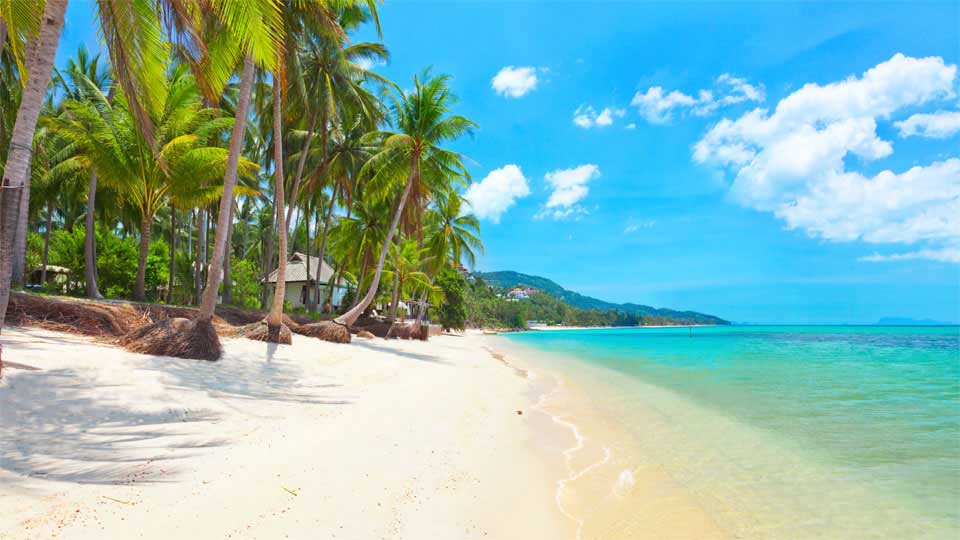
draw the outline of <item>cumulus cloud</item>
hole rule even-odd
[[[497,94],[510,98],[518,98],[523,96],[535,89],[538,83],[536,68],[532,67],[525,67],[505,66],[494,77],[490,84]]]
[[[914,259],[960,241],[960,159],[951,158],[898,173],[888,170],[871,175],[848,169],[850,155],[868,163],[892,155],[894,146],[877,135],[877,124],[901,108],[919,106],[935,100],[952,98],[957,66],[946,65],[940,57],[912,58],[899,54],[856,77],[824,85],[809,83],[780,101],[772,114],[766,109],[756,109],[735,120],[721,119],[693,148],[693,160],[727,169],[733,177],[729,195],[742,205],[775,214],[791,229],[800,229],[812,236],[835,241],[861,240],[873,243],[931,243],[940,245],[913,252]]]
[[[648,122],[661,124],[668,122],[677,114],[691,113],[698,116],[706,116],[724,107],[746,102],[762,103],[765,99],[765,92],[762,85],[752,85],[745,80],[726,73],[717,78],[713,89],[702,89],[697,92],[695,97],[676,90],[668,92],[661,86],[649,87],[646,92],[637,92],[631,101],[631,105],[636,107],[640,113]]]
[[[520,168],[516,165],[510,164],[492,171],[478,183],[474,183],[469,186],[464,196],[470,205],[477,218],[487,220],[493,223],[499,223],[501,217],[517,200],[530,194],[529,185]]]
[[[556,170],[546,174],[545,179],[552,191],[547,201],[535,218],[540,219],[550,216],[556,219],[562,219],[581,214],[590,213],[578,203],[587,197],[589,190],[588,183],[600,177],[600,171],[598,166],[593,164],[585,164],[574,168]]]
[[[607,107],[603,109],[598,113],[592,106],[586,105],[582,105],[574,111],[573,123],[579,127],[587,129],[594,127],[606,127],[612,125],[615,117],[622,118],[627,112],[623,109]]]
[[[960,111],[941,111],[933,113],[915,114],[905,120],[893,123],[900,133],[900,137],[918,136],[941,139],[947,138],[960,131]]]

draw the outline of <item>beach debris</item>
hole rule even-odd
[[[522,410],[517,410],[516,413],[517,415],[521,415],[523,414]]]
[[[109,500],[119,503],[127,505],[133,505],[134,503],[132,502],[119,499],[105,495],[103,495],[103,497]]]
[[[299,495],[298,491],[295,491],[288,488],[284,486],[281,486],[283,490],[287,491],[289,493],[294,496],[299,496]]]

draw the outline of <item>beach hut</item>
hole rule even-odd
[[[296,308],[306,307],[310,298],[314,295],[317,287],[321,287],[320,296],[322,303],[327,297],[330,284],[336,273],[334,268],[325,262],[321,263],[318,257],[309,256],[309,275],[307,271],[307,255],[297,252],[288,259],[286,270],[286,284],[284,300]],[[334,287],[332,298],[332,305],[334,309],[339,308],[347,292],[347,282],[341,278]],[[268,283],[275,289],[278,271],[274,270],[267,278]]]

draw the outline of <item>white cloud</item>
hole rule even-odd
[[[480,219],[484,219],[494,223],[499,223],[501,217],[517,200],[530,194],[529,185],[520,168],[516,165],[510,164],[492,171],[478,183],[474,183],[469,186],[464,196],[469,203],[475,215]]]
[[[590,213],[578,203],[588,196],[589,190],[587,184],[591,181],[600,177],[600,171],[598,166],[593,164],[586,164],[570,169],[563,169],[550,172],[545,175],[545,179],[552,190],[551,194],[541,211],[536,214],[534,218],[541,219],[550,215],[555,219],[561,219],[577,215]]]
[[[938,249],[922,249],[917,251],[887,255],[874,254],[869,256],[862,257],[858,260],[869,262],[880,262],[901,261],[921,259],[928,259],[943,262],[960,263],[960,247],[947,247]]]
[[[960,159],[952,158],[898,173],[888,170],[871,175],[847,169],[850,155],[868,163],[892,155],[894,146],[877,135],[877,123],[901,108],[922,105],[936,99],[952,99],[957,66],[945,65],[941,57],[911,58],[898,54],[861,75],[825,85],[809,83],[780,101],[772,114],[764,109],[756,109],[735,120],[722,119],[694,146],[693,157],[697,162],[714,164],[733,173],[730,196],[742,205],[775,214],[791,229],[803,230],[812,236],[835,241],[861,240],[873,243],[928,243],[952,245],[960,241]]]
[[[942,139],[947,138],[960,131],[960,111],[941,111],[933,113],[915,114],[903,121],[893,123],[899,129],[900,137],[919,136]]]
[[[536,73],[536,68],[532,67],[522,67],[506,66],[497,73],[492,80],[491,85],[497,94],[511,98],[518,98],[523,96],[535,89],[538,83],[538,79]]]
[[[659,86],[649,88],[645,94],[637,92],[631,101],[631,105],[637,107],[644,118],[653,123],[664,123],[670,120],[674,109],[694,106],[698,101],[694,98],[676,90],[665,94],[663,88]]]
[[[632,130],[637,128],[636,123],[632,123],[632,122],[625,126],[625,129]]]
[[[574,111],[573,123],[579,127],[587,129],[594,127],[606,127],[612,125],[615,117],[622,118],[627,112],[623,109],[606,107],[599,114],[592,106],[586,105],[582,105]]]
[[[700,89],[695,97],[676,90],[667,92],[660,86],[649,87],[645,93],[637,92],[631,102],[645,119],[652,123],[662,124],[670,121],[674,115],[688,112],[698,116],[706,116],[715,112],[720,108],[746,102],[764,102],[765,93],[762,85],[756,86],[749,83],[744,79],[725,73],[717,78],[714,90]]]
[[[656,224],[656,220],[648,220],[643,222],[629,225],[624,229],[623,234],[631,234],[639,231],[643,229],[648,229],[653,228]]]

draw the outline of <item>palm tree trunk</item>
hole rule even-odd
[[[306,159],[314,133],[317,121],[318,112],[315,106],[309,123],[306,138],[299,157],[295,174],[294,182],[292,186],[290,196],[291,204],[286,214],[285,222],[285,227],[289,230],[291,223],[294,204],[297,199],[300,184],[301,184],[303,170],[305,165]],[[325,113],[322,129],[326,129]],[[325,156],[325,147],[321,151]]]
[[[252,56],[246,55],[241,75],[241,85],[226,167],[223,192],[221,197],[219,221],[214,242],[214,250],[207,287],[204,291],[199,317],[208,320],[212,318],[215,308],[217,291],[221,277],[221,270],[225,257],[230,257],[227,248],[232,230],[232,210],[234,202],[233,192],[237,182],[239,158],[242,150],[251,92],[255,72]]]
[[[361,302],[343,315],[338,317],[335,321],[348,327],[352,326],[373,300],[376,294],[388,250],[402,214],[406,201],[410,194],[413,185],[419,173],[418,168],[419,157],[415,153],[411,158],[411,163],[407,181],[393,217],[390,229],[381,249],[373,280]]]
[[[12,276],[12,282],[15,287],[23,287],[25,284],[25,266],[26,244],[26,236],[29,223],[29,201],[31,182],[31,175],[28,174],[22,187],[18,215],[19,216],[16,228],[14,244],[14,258]]]
[[[282,135],[282,92],[280,74],[274,74],[274,150],[275,188],[275,213],[279,228],[278,269],[276,285],[271,308],[266,320],[268,328],[272,329],[276,328],[278,333],[282,322],[282,313],[285,290],[285,279],[287,256],[287,227],[283,225],[284,209],[284,185]],[[271,336],[275,333],[271,329]]]
[[[277,216],[275,210],[271,217],[271,227],[266,233],[266,256],[263,261],[263,288],[261,294],[261,304],[260,309],[265,311],[269,294],[269,285],[268,278],[271,272],[274,252],[274,238],[277,227]]]
[[[0,331],[3,325],[10,293],[16,231],[19,215],[20,200],[25,183],[30,173],[30,168],[33,136],[50,77],[63,23],[67,0],[47,0],[38,36],[28,51],[26,66],[27,72],[31,74],[23,90],[9,146],[2,184],[2,198],[0,202]]]
[[[400,283],[399,282],[399,272],[395,270],[394,273],[394,278],[392,298],[390,311],[387,320],[387,322],[393,323],[396,318],[396,315],[398,307],[400,295],[399,290]]]
[[[97,299],[102,298],[97,285],[96,262],[97,261],[95,249],[96,240],[95,231],[95,201],[97,186],[97,176],[95,171],[91,171],[88,190],[87,208],[85,219],[85,239],[84,246],[85,268],[85,278],[88,298]]]
[[[205,211],[202,207],[197,210],[197,234],[194,257],[194,289],[193,293],[192,304],[196,305],[200,304],[202,285],[203,257],[205,240],[204,237],[206,229],[205,222],[206,224]]]
[[[235,204],[231,204],[230,216],[228,223],[227,239],[223,261],[223,272],[222,281],[223,287],[222,304],[231,304],[232,300],[232,280],[231,276],[233,248],[232,247],[234,226]]]
[[[170,225],[171,235],[169,245],[168,281],[167,286],[167,294],[165,300],[167,304],[173,304],[174,279],[176,268],[176,244],[178,236],[176,213],[176,207],[171,206],[171,221]]]
[[[145,278],[146,264],[149,251],[149,246],[151,231],[152,215],[145,215],[141,224],[141,235],[139,249],[138,265],[135,284],[133,294],[133,300],[141,302],[145,301]]]
[[[345,255],[338,268],[331,284],[328,286],[326,300],[324,304],[330,303],[332,308],[332,303],[336,288],[340,281],[345,268],[348,263],[349,255]]]
[[[50,238],[53,221],[54,204],[52,198],[48,203],[48,212],[44,240],[44,248],[42,260],[40,285],[45,287],[47,280],[47,272]]]
[[[337,185],[333,193],[324,218],[324,224],[318,256],[321,266],[323,262],[325,254],[326,241],[329,228],[330,220],[335,202],[338,195],[340,186]],[[319,286],[316,292],[316,300],[319,305]],[[333,287],[329,283],[327,287]]]
[[[306,216],[305,225],[306,243],[305,248],[306,262],[305,260],[307,278],[305,287],[307,288],[306,293],[306,308],[308,312],[314,312],[314,293],[310,291],[311,273],[310,250],[311,245],[310,238],[310,222],[309,224],[310,207],[309,200],[305,206],[304,211]],[[322,267],[322,261],[316,271],[317,279],[313,281],[314,291],[319,292],[319,286],[320,270]],[[319,222],[315,227],[319,228]]]
[[[362,283],[370,261],[369,262],[370,257],[368,255],[364,255],[357,281],[357,295],[354,300],[350,308],[351,309],[359,305],[363,298],[359,296],[360,287],[362,287]]]

